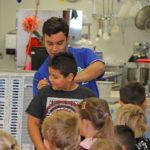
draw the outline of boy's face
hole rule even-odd
[[[67,51],[67,46],[69,41],[69,37],[66,38],[65,34],[63,32],[59,32],[55,34],[53,34],[50,36],[49,37],[46,33],[43,37],[46,49],[51,58],[55,55],[60,52]]]
[[[70,82],[69,74],[67,77],[65,77],[61,74],[59,70],[49,67],[49,72],[50,74],[49,79],[52,85],[52,88],[55,90],[62,90],[66,91],[68,88],[68,86]]]

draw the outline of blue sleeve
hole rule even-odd
[[[36,72],[33,79],[33,96],[35,96],[38,91],[37,86],[38,85],[38,81],[42,80],[43,79],[42,75],[38,72]]]
[[[99,58],[96,54],[95,52],[90,49],[87,49],[86,57],[87,65],[87,66],[97,61],[99,61],[103,63],[104,63],[104,60]],[[103,76],[105,72],[103,73],[98,77],[97,76],[97,80],[98,80],[103,77]]]
[[[93,62],[100,61],[104,63],[104,60],[100,59],[96,54],[95,52],[90,49],[86,48],[82,48],[86,50],[85,56],[86,54],[85,58],[87,59],[85,59],[87,63],[87,65],[89,65],[93,63]]]
[[[91,64],[97,61],[99,61],[103,63],[104,63],[104,60],[102,59],[99,58],[101,57],[98,57],[94,51],[88,48],[69,48],[68,51],[71,52],[74,56],[78,64],[78,66],[82,68],[83,69],[84,69],[90,65]],[[98,79],[102,77],[104,74],[105,73],[101,74],[98,78]]]

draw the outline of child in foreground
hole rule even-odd
[[[64,111],[55,111],[57,112],[53,112],[50,116],[46,117],[42,125],[42,133],[44,137],[44,144],[47,150],[77,150],[78,145],[80,140],[79,129],[79,119],[75,113],[72,113]]]
[[[1,130],[0,131],[0,150],[21,150],[16,140],[13,136],[8,133]]]
[[[97,99],[99,98],[90,97],[92,98],[87,98],[82,101],[77,107],[77,113],[78,113],[81,120],[80,133],[80,135],[85,137],[85,138],[79,145],[78,150],[86,150],[90,149],[91,145],[99,138],[105,138],[112,137],[113,135],[113,131],[114,131],[112,118],[110,113],[108,104],[105,100]]]
[[[120,106],[116,113],[116,117],[115,124],[118,125],[126,125],[130,127],[134,132],[135,136],[135,145],[136,149],[134,150],[150,150],[150,140],[144,136],[147,134],[148,130],[148,126],[146,117],[145,113],[142,109],[142,108],[136,105],[130,104],[126,104],[121,106]]]

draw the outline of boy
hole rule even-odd
[[[134,104],[139,106],[144,110],[146,109],[147,103],[146,95],[144,86],[141,83],[137,82],[130,82],[126,84],[120,88],[120,99],[119,101],[120,105],[127,104]],[[148,116],[147,115],[147,121],[150,128],[150,117]],[[149,139],[150,137],[150,131],[148,131],[147,136]]]
[[[44,120],[45,116],[49,116],[50,113],[54,111],[63,110],[73,112],[75,111],[76,103],[78,103],[85,98],[90,97],[96,97],[95,93],[91,90],[87,88],[77,84],[74,80],[75,77],[77,73],[77,64],[72,54],[68,52],[61,52],[59,53],[53,57],[49,63],[49,70],[50,74],[49,79],[52,85],[46,86],[40,89],[31,102],[29,106],[26,111],[29,115],[28,116],[28,130],[32,140],[37,150],[45,150],[42,140],[39,127],[41,122]]]
[[[114,131],[114,136],[117,142],[118,140],[121,144],[124,150],[135,150],[135,138],[134,133],[128,126],[124,125],[116,125]]]
[[[48,150],[58,149],[63,150],[77,150],[78,145],[80,141],[79,130],[79,120],[77,116],[75,114],[64,111],[55,111],[57,112],[53,112],[51,115],[46,118],[45,119],[42,125],[42,132],[44,139],[44,144],[47,149]]]
[[[42,33],[43,31],[43,38],[45,45],[47,51],[49,55],[48,57],[35,74],[34,76],[33,83],[33,94],[34,96],[41,87],[51,84],[48,78],[49,78],[48,63],[53,56],[55,56],[57,53],[67,51],[73,54],[74,57],[77,62],[78,68],[78,73],[75,78],[74,81],[81,84],[82,85],[89,88],[95,92],[98,98],[99,94],[98,89],[96,83],[96,78],[100,79],[104,74],[105,70],[104,61],[97,56],[96,55],[91,49],[85,48],[69,48],[67,47],[69,42],[69,28],[67,22],[62,18],[52,17],[45,22],[43,26]],[[39,80],[39,82],[38,83],[35,81]]]
[[[130,82],[126,84],[120,88],[120,104],[133,104],[138,105],[142,107],[142,109],[145,109],[146,107],[147,101],[145,92],[145,88],[144,87],[141,83],[137,82]]]

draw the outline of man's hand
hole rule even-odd
[[[48,81],[45,77],[44,79],[39,81],[38,86],[37,85],[38,90],[43,87],[49,85]]]

